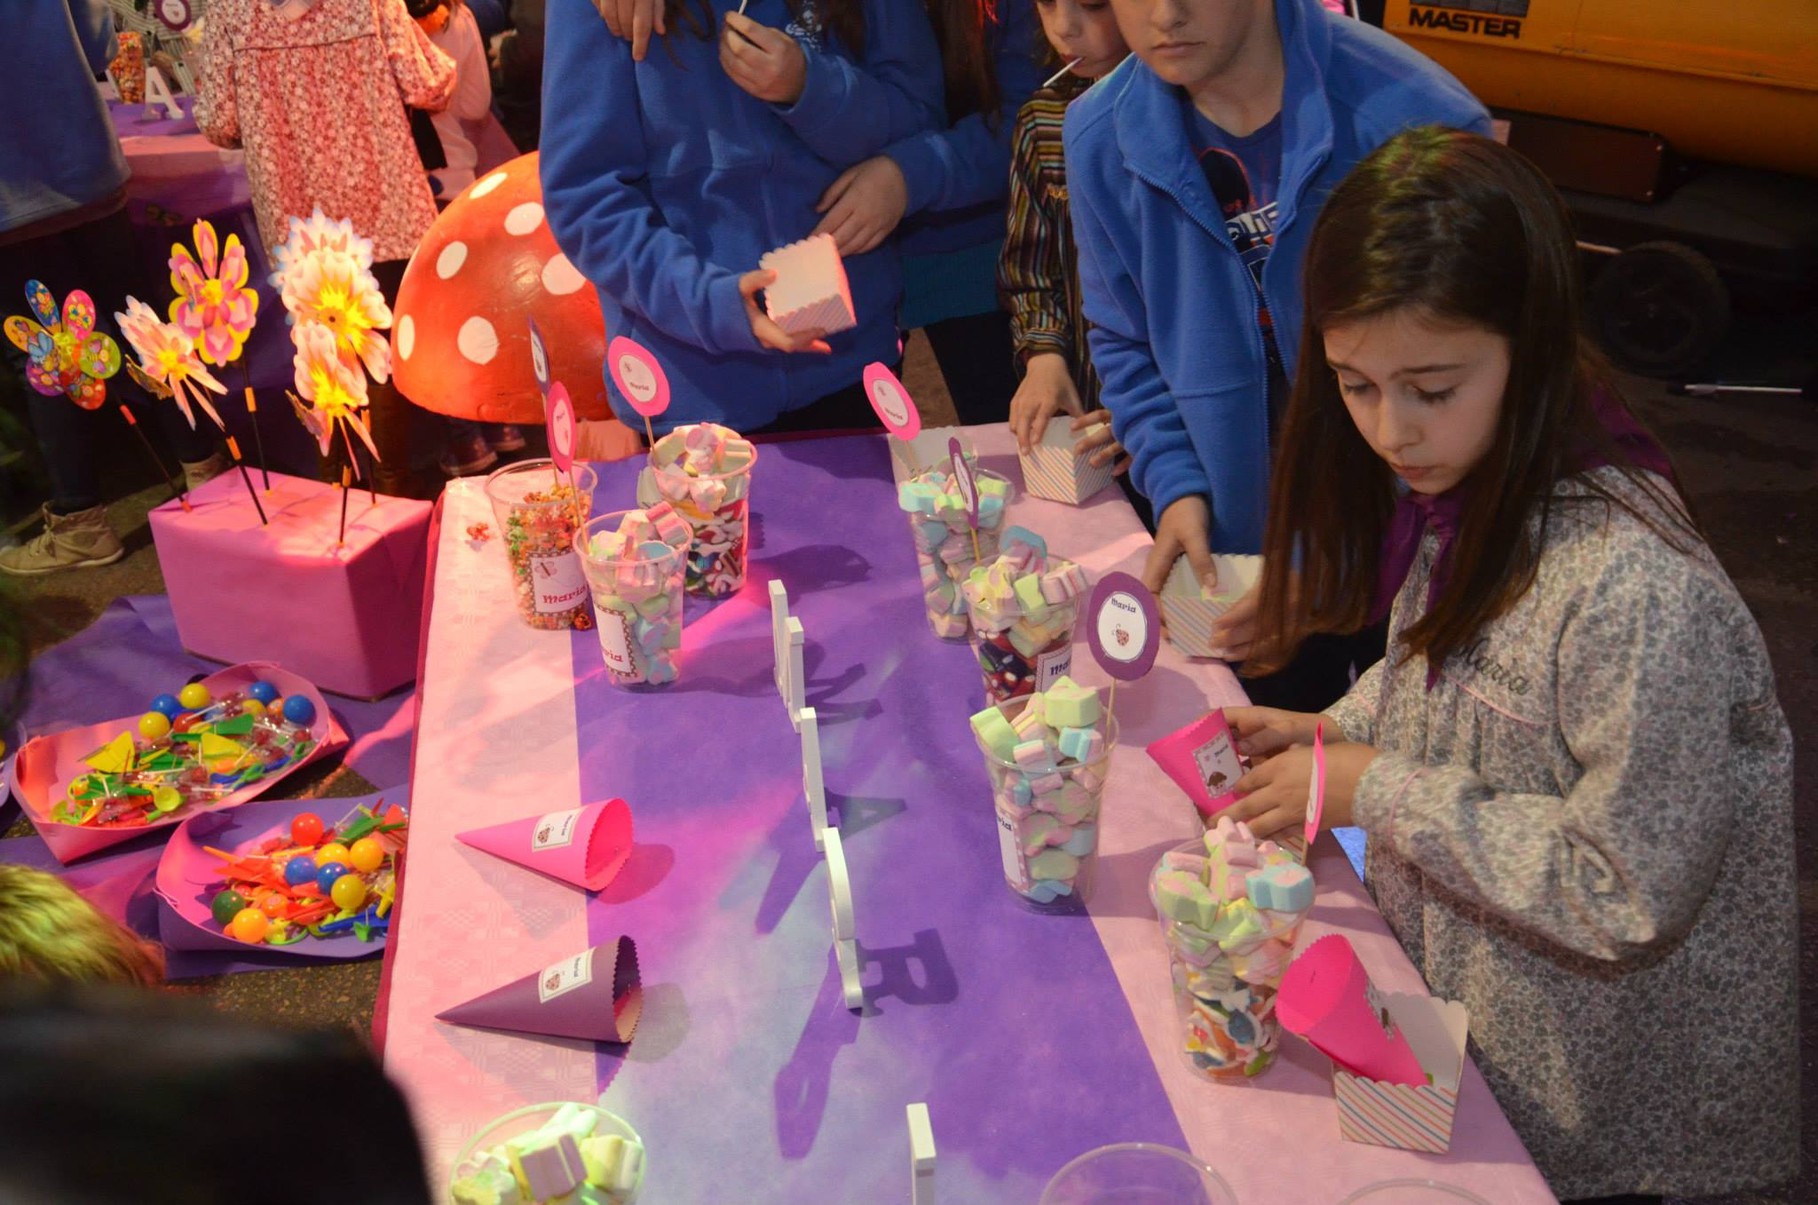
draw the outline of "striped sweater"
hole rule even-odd
[[[1051,87],[1040,89],[1019,111],[1013,137],[1007,233],[999,263],[997,287],[1010,317],[1018,364],[1040,352],[1057,352],[1065,357],[1086,412],[1099,406],[1099,383],[1089,359],[1063,157],[1062,124],[1067,107],[1090,86],[1090,82],[1068,74]]]

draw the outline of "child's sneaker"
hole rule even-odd
[[[467,433],[457,437],[448,446],[438,460],[438,464],[447,475],[454,477],[475,475],[491,469],[497,462],[498,456],[479,433]]]
[[[526,440],[520,427],[515,424],[497,424],[488,428],[486,440],[493,451],[499,453],[509,453],[523,450],[526,446]]]
[[[104,566],[119,561],[124,555],[124,546],[108,524],[106,506],[99,506],[67,515],[57,515],[46,505],[43,509],[45,527],[41,534],[25,544],[0,551],[0,573],[17,576],[40,576],[68,569]]]

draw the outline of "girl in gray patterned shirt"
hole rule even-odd
[[[1556,1194],[1571,1200],[1635,1193],[1701,1196],[1778,1183],[1797,1173],[1796,946],[1790,740],[1759,629],[1684,508],[1663,457],[1618,402],[1600,360],[1581,339],[1574,244],[1562,202],[1521,156],[1482,138],[1430,128],[1403,133],[1362,162],[1328,199],[1306,257],[1306,330],[1268,516],[1256,672],[1282,662],[1309,633],[1354,631],[1386,609],[1390,652],[1322,717],[1246,707],[1226,712],[1255,763],[1230,814],[1265,833],[1299,821],[1307,795],[1313,726],[1325,722],[1328,820],[1368,831],[1368,881],[1379,906],[1434,993],[1468,1005],[1476,1062]]]

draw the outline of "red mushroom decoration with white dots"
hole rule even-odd
[[[488,422],[542,424],[544,402],[531,364],[528,319],[534,316],[546,340],[552,378],[566,385],[580,419],[611,420],[602,373],[606,339],[601,312],[594,289],[559,249],[544,215],[536,152],[513,160],[467,187],[439,216],[413,255],[399,290],[391,335],[396,386],[414,403],[436,413]]]

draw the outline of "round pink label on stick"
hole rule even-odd
[[[641,345],[625,336],[613,338],[607,347],[607,363],[614,383],[636,412],[646,417],[654,417],[666,411],[670,401],[670,388],[665,373],[652,354]]]
[[[913,400],[896,375],[883,364],[874,362],[863,370],[863,381],[870,404],[890,434],[905,442],[914,440],[922,430],[921,418]]]

